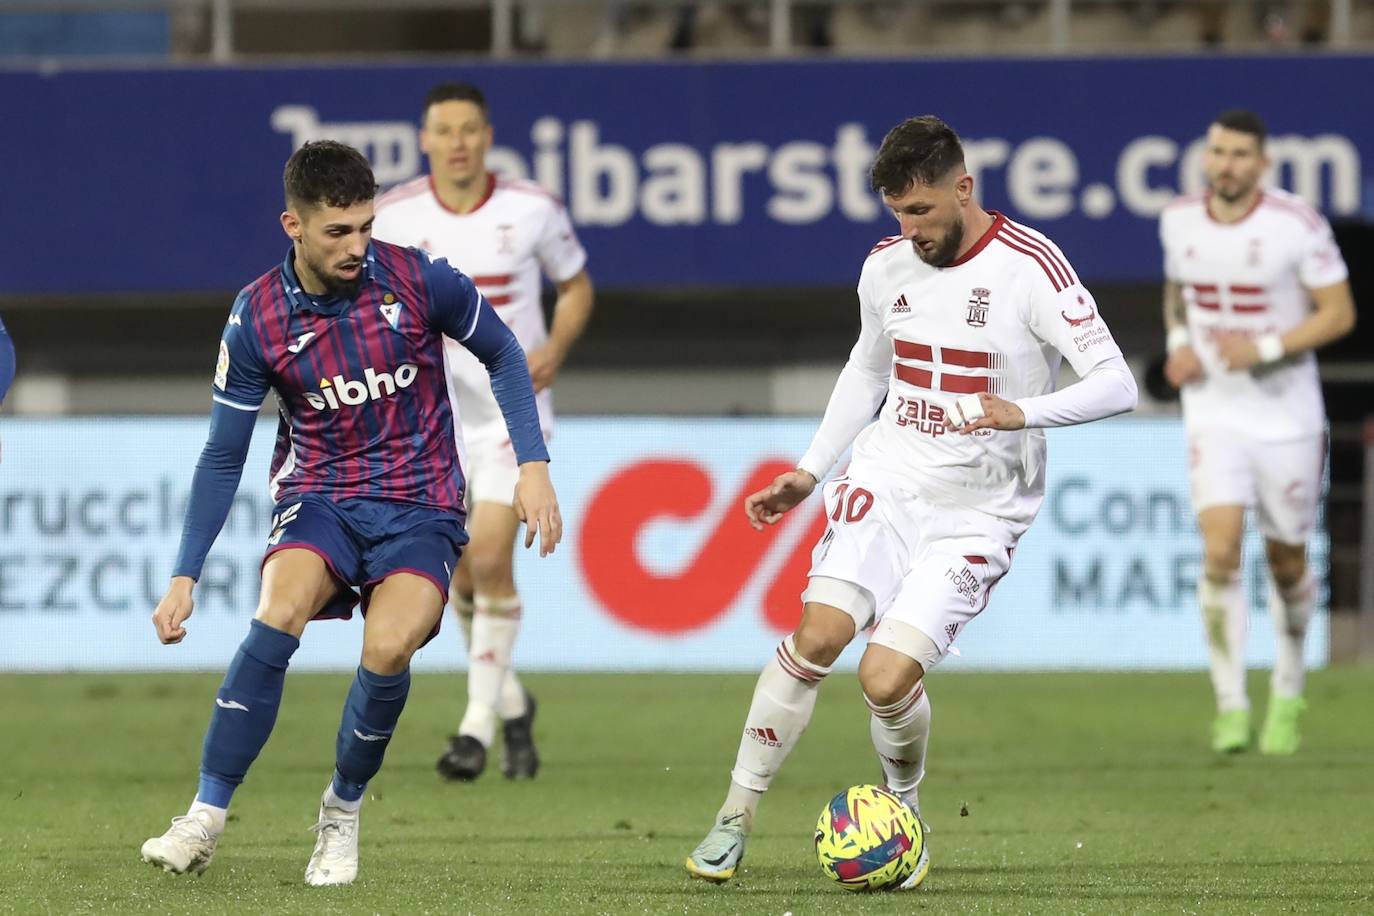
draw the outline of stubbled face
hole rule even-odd
[[[429,159],[431,173],[437,183],[465,185],[486,175],[485,157],[494,140],[492,128],[481,108],[473,102],[454,100],[432,104],[425,113],[423,126],[420,135],[420,147]]]
[[[1233,203],[1246,197],[1257,187],[1269,163],[1262,150],[1259,139],[1254,135],[1213,124],[1208,131],[1203,161],[1204,171],[1212,192],[1224,202]]]
[[[304,206],[289,210],[282,214],[283,226],[295,244],[297,270],[303,283],[310,284],[312,280],[330,294],[344,298],[355,298],[359,287],[366,250],[371,238],[374,215],[374,202],[370,199],[345,207],[322,205],[314,207]]]
[[[882,200],[899,222],[901,236],[911,242],[916,253],[923,262],[936,267],[946,266],[957,256],[964,234],[963,207],[969,197],[963,186],[966,182],[971,186],[971,179],[957,171],[933,185],[918,181],[899,195],[882,194]]]

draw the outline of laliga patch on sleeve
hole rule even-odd
[[[976,394],[959,396],[955,403],[955,411],[960,419],[960,425],[966,425],[986,416],[980,397]]]
[[[222,391],[226,389],[227,383],[227,375],[230,365],[230,356],[226,341],[221,340],[214,379],[214,386]]]

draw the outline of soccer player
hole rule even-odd
[[[711,830],[685,861],[691,875],[719,882],[735,875],[759,801],[809,722],[821,683],[856,633],[877,622],[859,666],[873,743],[888,786],[918,811],[917,787],[923,777],[931,711],[923,677],[946,656],[959,631],[982,611],[1043,499],[1046,447],[1043,428],[1087,422],[1134,409],[1137,387],[1091,294],[1082,286],[1067,259],[1046,236],[976,204],[959,137],[941,119],[925,116],[906,120],[887,133],[871,169],[871,184],[899,222],[900,234],[880,241],[869,254],[858,281],[861,333],[835,386],[820,427],[798,466],[746,499],[744,509],[755,529],[774,524],[812,493],[847,448],[853,447],[849,471],[822,489],[829,525],[814,550],[801,622],[763,669],[752,698],[727,794]],[[1055,391],[1061,357],[1069,360],[1080,381]],[[904,887],[916,887],[929,871],[926,852]]]
[[[586,326],[593,307],[593,287],[585,267],[586,255],[559,200],[535,183],[502,179],[487,170],[486,155],[494,139],[487,103],[479,87],[446,81],[431,88],[424,101],[420,139],[431,172],[383,193],[377,204],[376,237],[444,256],[469,274],[526,351],[543,433],[550,438],[553,429],[552,384],[567,354]],[[453,579],[451,598],[469,646],[467,706],[459,726],[436,765],[440,775],[453,780],[474,780],[483,772],[499,721],[503,738],[502,772],[509,778],[534,778],[540,764],[531,733],[536,704],[512,668],[512,654],[523,611],[512,568],[519,520],[513,506],[518,464],[488,377],[479,361],[455,340],[447,342],[448,356],[460,407],[469,478],[470,540]],[[541,306],[541,271],[558,288],[551,330],[547,328]]]
[[[1344,263],[1326,220],[1292,193],[1260,187],[1267,165],[1264,122],[1250,111],[1232,110],[1219,115],[1208,128],[1203,163],[1209,187],[1205,193],[1179,198],[1164,209],[1159,226],[1165,261],[1164,314],[1167,337],[1166,379],[1181,391],[1190,455],[1190,489],[1203,543],[1203,568],[1198,587],[1218,712],[1212,727],[1212,748],[1219,753],[1243,751],[1251,742],[1245,656],[1249,612],[1240,575],[1245,509],[1255,506],[1271,577],[1269,605],[1278,640],[1267,714],[1258,745],[1263,754],[1291,754],[1299,748],[1304,679],[1303,644],[1317,589],[1306,560],[1306,543],[1316,523],[1326,452],[1325,413],[1313,350],[1350,332],[1356,315]]]
[[[365,617],[361,663],[345,702],[337,739],[335,769],[321,801],[315,847],[304,876],[310,885],[349,884],[357,874],[359,810],[367,783],[378,771],[408,694],[410,658],[438,629],[453,567],[465,542],[462,473],[444,358],[443,334],[461,342],[486,364],[521,465],[515,500],[531,545],[537,531],[542,555],[555,549],[562,527],[523,353],[515,339],[468,278],[441,259],[370,239],[376,183],[365,157],[347,145],[325,141],[307,144],[289,158],[284,177],[286,208],[280,220],[292,244],[283,262],[247,286],[235,300],[219,349],[208,441],[197,465],[172,581],[152,617],[164,645],[182,641],[193,606],[192,586],[232,504],[260,405],[273,388],[280,408],[279,436],[270,475],[275,514],[266,552],[259,606],[215,699],[203,748],[198,792],[187,813],[142,847],[143,859],[178,874],[207,868],[225,824],[230,799],[270,735],[281,699],[285,671],[308,621],[317,617],[348,617],[360,596]]]

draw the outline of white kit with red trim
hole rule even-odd
[[[534,183],[489,176],[487,194],[473,211],[461,214],[447,209],[434,192],[430,176],[423,176],[392,188],[377,199],[373,235],[388,242],[420,248],[449,262],[471,278],[528,353],[543,344],[549,337],[541,304],[542,275],[557,283],[573,278],[584,268],[587,258],[560,200]],[[488,440],[506,440],[506,429],[484,366],[466,348],[449,340],[446,349],[461,408],[463,435],[469,446]],[[545,437],[551,433],[553,421],[551,393],[547,388],[536,396]]]
[[[1045,438],[1043,429],[978,432],[962,436],[944,426],[959,397],[986,391],[1008,400],[1043,395],[1055,390],[1063,355],[1080,375],[1120,352],[1091,294],[1082,286],[1064,254],[1043,235],[995,213],[992,227],[962,258],[938,269],[920,261],[911,242],[896,237],[879,242],[866,260],[858,285],[863,326],[849,362],[871,377],[890,374],[889,391],[876,421],[856,437],[849,473],[853,478],[883,480],[895,487],[953,501],[999,517],[1024,531],[1038,510],[1044,492]]]
[[[1309,352],[1255,370],[1230,371],[1221,363],[1215,340],[1217,331],[1236,331],[1256,337],[1285,332],[1304,320],[1312,309],[1309,291],[1345,281],[1348,272],[1327,221],[1297,196],[1278,189],[1263,191],[1252,210],[1236,222],[1221,223],[1212,218],[1205,193],[1180,198],[1165,208],[1159,224],[1167,279],[1179,285],[1186,305],[1191,344],[1202,363],[1206,378],[1182,389],[1185,420],[1191,432],[1229,428],[1261,441],[1282,441],[1322,433],[1326,422],[1315,357]]]

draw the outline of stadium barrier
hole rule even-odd
[[[755,670],[797,619],[811,547],[825,523],[814,498],[763,535],[747,528],[741,498],[789,466],[809,441],[815,420],[736,419],[571,418],[560,421],[553,444],[554,476],[567,525],[565,544],[549,559],[521,551],[516,571],[528,610],[516,652],[518,664],[529,670]],[[205,432],[205,420],[178,418],[7,420],[0,489],[0,671],[221,669],[242,637],[256,604],[259,566],[272,513],[265,479],[275,423],[260,423],[234,508],[204,570],[187,639],[177,647],[159,646],[148,618],[170,575],[191,475]],[[945,669],[1194,669],[1206,666],[1202,632],[1193,598],[1200,548],[1187,498],[1184,433],[1175,419],[1125,418],[1051,432],[1047,501],[985,613],[961,635]],[[322,670],[349,669],[357,663],[362,631],[355,620],[310,626],[293,668]],[[1253,533],[1246,546],[1245,579],[1254,610],[1248,653],[1256,665],[1271,662],[1274,640],[1266,612],[1262,550]],[[453,669],[465,663],[451,617],[442,635],[416,657],[419,670]],[[1328,630],[1324,591],[1307,648],[1312,665],[1326,662]],[[1323,569],[1329,547],[1323,534],[1313,543],[1314,564]],[[857,664],[853,646],[840,664]]]

